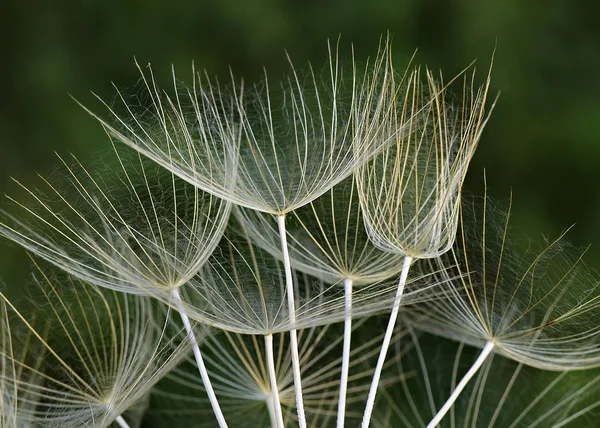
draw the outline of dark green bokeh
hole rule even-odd
[[[359,59],[376,53],[378,38],[389,30],[393,34],[396,63],[401,67],[418,47],[416,62],[443,69],[448,78],[476,59],[480,77],[485,76],[493,51],[497,45],[491,94],[502,93],[470,171],[467,189],[481,194],[485,166],[491,195],[502,198],[514,191],[514,225],[533,237],[542,233],[552,236],[574,223],[578,224],[568,237],[579,246],[594,242],[586,260],[600,268],[600,197],[595,188],[600,179],[600,31],[593,2],[536,1],[526,2],[518,0],[479,2],[465,0],[403,1],[391,0],[372,2],[353,0],[282,2],[270,0],[246,1],[165,1],[65,0],[52,2],[7,0],[0,5],[0,153],[0,192],[19,196],[20,190],[9,180],[11,176],[33,185],[37,174],[48,175],[59,162],[52,152],[64,155],[71,151],[87,164],[111,147],[100,126],[67,95],[71,94],[86,105],[95,105],[90,89],[109,101],[114,93],[111,81],[124,88],[137,82],[134,55],[142,65],[151,62],[160,82],[168,83],[171,63],[182,80],[191,80],[191,62],[226,81],[231,66],[236,75],[251,81],[260,78],[264,65],[275,78],[286,68],[284,48],[299,66],[311,59],[318,68],[326,60],[326,41],[341,36],[344,53],[352,41]],[[21,282],[30,267],[22,251],[2,243],[0,247],[0,276],[10,283]]]

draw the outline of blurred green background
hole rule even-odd
[[[172,63],[182,80],[191,80],[191,62],[226,81],[230,67],[249,82],[260,77],[264,65],[274,78],[286,68],[284,50],[288,51],[297,65],[310,61],[319,66],[326,61],[326,41],[342,35],[342,46],[354,44],[358,59],[375,54],[380,34],[393,33],[396,64],[404,64],[418,47],[416,62],[442,69],[448,77],[458,72],[476,58],[480,77],[486,74],[492,54],[497,46],[492,79],[492,96],[501,91],[500,100],[484,134],[468,178],[467,189],[481,194],[484,167],[486,169],[490,195],[505,199],[513,189],[514,225],[528,235],[554,237],[571,224],[578,223],[568,237],[579,247],[593,243],[586,260],[600,268],[600,194],[596,186],[600,181],[600,31],[595,3],[589,2],[500,0],[495,1],[401,0],[372,1],[348,0],[320,1],[229,0],[221,1],[158,1],[74,0],[38,1],[3,0],[0,5],[0,193],[21,194],[10,177],[35,185],[37,174],[48,175],[59,162],[53,151],[63,155],[72,152],[89,164],[98,153],[109,149],[109,143],[100,126],[67,95],[94,106],[91,90],[110,101],[114,94],[111,81],[123,88],[135,83],[139,76],[134,64],[134,55],[141,64],[151,62],[159,80],[167,84]],[[23,253],[5,243],[0,244],[0,276],[14,285],[24,278],[29,267]]]

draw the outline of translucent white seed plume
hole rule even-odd
[[[414,309],[421,311],[416,321],[421,327],[440,335],[479,346],[493,341],[495,352],[528,365],[552,370],[580,369],[600,366],[600,327],[597,322],[600,315],[600,276],[582,261],[583,254],[574,250],[564,239],[563,235],[553,241],[536,244],[529,241],[525,247],[517,243],[524,238],[511,232],[509,225],[510,211],[484,198],[480,203],[468,203],[463,210],[459,243],[440,263],[450,268],[443,272],[456,278],[448,283],[447,298],[429,302]]]
[[[399,82],[389,85],[388,102],[390,111],[382,116],[376,135],[385,140],[394,139],[395,143],[389,145],[371,161],[358,169],[356,180],[366,228],[374,244],[383,250],[416,258],[431,258],[448,251],[454,241],[456,233],[461,188],[470,161],[474,153],[485,123],[484,109],[489,81],[489,76],[485,87],[475,88],[473,79],[464,78],[462,99],[457,103],[448,103],[447,87],[441,78],[437,80],[428,69],[425,73],[426,79],[423,83],[421,70],[417,68]]]
[[[25,424],[40,425],[51,427],[78,426],[109,427],[117,418],[137,427],[141,415],[147,404],[148,393],[154,385],[185,357],[189,348],[182,341],[178,330],[173,330],[162,309],[157,309],[149,298],[124,294],[94,286],[84,282],[64,277],[53,279],[41,271],[36,279],[39,294],[48,300],[39,320],[32,320],[29,311],[17,308],[17,303],[13,303],[0,293],[8,311],[13,331],[20,329],[27,333],[27,346],[15,351],[15,343],[3,342],[2,359],[8,365],[1,370],[4,401],[36,404],[16,407],[17,420]],[[17,377],[7,373],[6,368],[12,368]]]
[[[170,291],[186,283],[206,261],[222,236],[229,214],[229,204],[198,190],[135,154],[116,152],[115,166],[90,172],[75,159],[72,166],[63,160],[63,179],[43,180],[44,188],[30,189],[23,187],[30,197],[27,202],[16,202],[18,208],[10,212],[1,212],[0,233],[66,271],[84,280],[102,287],[129,293],[155,296],[165,301],[171,300]]]

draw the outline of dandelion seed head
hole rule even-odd
[[[374,136],[392,141],[372,160],[359,168],[356,176],[357,186],[367,231],[373,242],[381,250],[417,258],[433,258],[451,249],[456,234],[460,202],[460,191],[470,161],[473,155],[486,120],[484,110],[489,80],[484,87],[476,89],[472,79],[463,78],[463,96],[459,105],[449,103],[447,93],[449,85],[438,79],[427,69],[424,74],[418,67],[402,76],[398,82],[392,72],[387,88],[386,98],[388,109],[385,114],[380,115]]]
[[[25,382],[8,377],[8,392],[12,400],[36,403],[17,409],[18,419],[34,425],[55,426],[89,426],[108,427],[116,417],[126,413],[132,417],[140,418],[151,388],[187,354],[187,348],[181,341],[179,332],[170,330],[146,297],[121,294],[111,290],[102,289],[78,280],[54,277],[40,270],[36,283],[48,300],[49,307],[44,321],[45,327],[41,329],[27,319],[12,302],[1,296],[8,310],[14,315],[15,323],[28,333],[30,347],[20,354],[1,352],[23,379],[35,379],[35,382]]]
[[[189,185],[161,168],[133,153],[122,153],[117,151],[115,160],[117,167],[108,168],[107,173],[91,173],[77,161],[72,166],[63,161],[65,179],[62,184],[43,179],[46,189],[45,193],[35,190],[25,189],[31,197],[31,203],[14,202],[20,210],[19,214],[0,212],[0,233],[62,269],[88,282],[114,290],[141,295],[156,295],[167,298],[171,289],[179,287],[192,277],[207,259],[220,239],[228,219],[230,205]]]
[[[494,342],[496,352],[522,363],[544,369],[559,370],[596,367],[600,365],[600,331],[597,324],[600,294],[600,280],[597,273],[582,260],[583,252],[578,254],[565,240],[563,234],[555,240],[538,245],[529,244],[527,248],[520,248],[512,237],[509,225],[510,209],[502,209],[484,197],[481,207],[468,203],[462,214],[460,238],[453,251],[439,261],[448,268],[440,271],[441,277],[451,272],[455,279],[447,281],[447,297],[426,303],[427,310],[419,311],[417,324],[423,324],[424,328],[438,334],[478,346],[487,341]]]

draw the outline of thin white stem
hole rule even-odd
[[[286,290],[290,322],[293,326],[296,320],[295,313],[294,287],[291,269],[291,264],[288,250],[285,220],[285,215],[278,215],[277,218],[279,229],[284,265],[286,280]],[[300,363],[298,347],[297,332],[295,328],[290,329],[290,344],[292,356],[292,363],[296,403],[298,418],[299,428],[306,428],[306,420],[304,408],[301,381]]]
[[[201,352],[191,325],[180,296],[178,288],[174,288],[171,294],[175,301],[176,306],[186,330],[197,364],[200,374],[210,402],[218,422],[220,428],[227,428],[227,424],[220,407],[203,360]]]
[[[265,400],[270,420],[270,426],[273,427],[278,427],[277,415],[274,409],[273,397],[271,393]]]
[[[427,426],[427,428],[435,428],[441,421],[450,408],[451,408],[458,397],[467,384],[477,372],[494,349],[494,343],[490,341],[491,342],[487,342],[481,353],[475,362],[456,387],[447,401]]]
[[[397,291],[382,345],[373,377],[362,422],[362,428],[368,428],[372,414],[380,378],[395,326],[408,274],[413,258],[409,256],[405,256],[403,266],[400,277]]]
[[[265,347],[271,387],[272,394],[272,398],[268,404],[271,417],[276,424],[272,425],[278,428],[283,428],[284,426],[283,418],[279,394],[275,365],[274,360],[273,339],[273,335],[264,335],[265,343]]]
[[[116,423],[122,428],[130,428],[130,427],[126,421],[125,421],[123,417],[119,415],[115,420]]]
[[[337,428],[343,428],[345,420],[345,413],[347,389],[349,368],[351,343],[352,311],[352,291],[353,283],[352,279],[345,278],[344,282],[345,298],[345,316],[344,331],[343,348],[340,390],[338,404]]]

